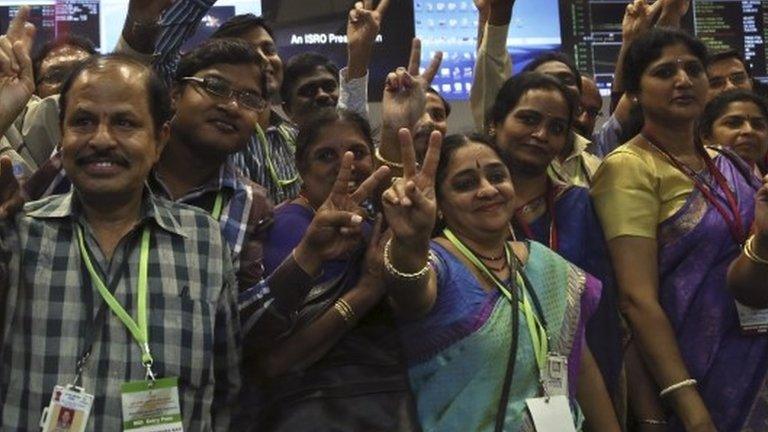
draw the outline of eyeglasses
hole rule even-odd
[[[242,91],[233,89],[231,85],[225,80],[215,77],[207,77],[203,78],[195,77],[183,77],[180,81],[189,81],[197,83],[203,89],[211,95],[226,99],[230,99],[234,98],[240,106],[257,111],[262,111],[268,107],[268,102],[261,96],[249,91]]]
[[[714,77],[709,80],[710,87],[715,88],[723,88],[726,84],[726,80],[729,81],[732,85],[737,87],[745,83],[748,79],[748,75],[744,72],[736,72],[724,77]]]

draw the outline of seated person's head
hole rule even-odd
[[[199,154],[209,156],[218,161],[225,156],[242,150],[248,143],[258,119],[259,112],[270,107],[266,98],[267,79],[264,73],[266,63],[251,44],[239,39],[222,38],[209,40],[182,57],[176,71],[172,96],[176,113],[171,124],[174,139],[186,144]]]
[[[274,33],[271,27],[267,24],[263,18],[250,14],[243,14],[232,17],[218,28],[210,38],[237,38],[242,39],[254,45],[267,62],[266,72],[268,93],[269,98],[278,97],[283,80],[283,63],[279,55],[274,39]]]
[[[559,52],[547,52],[536,57],[524,68],[522,72],[537,72],[554,77],[578,95],[582,92],[582,84],[581,75],[571,58],[564,54]]]
[[[753,84],[749,70],[742,56],[736,51],[731,50],[711,55],[707,58],[706,67],[706,71],[709,81],[709,99],[713,98],[722,92],[735,89],[753,90]]]
[[[595,83],[594,79],[585,75],[581,75],[582,89],[580,99],[579,115],[575,118],[574,129],[583,136],[587,137],[591,137],[594,131],[597,119],[599,118],[603,104],[603,100]]]
[[[699,120],[699,137],[705,145],[718,145],[730,148],[750,164],[762,163],[768,150],[768,106],[766,100],[748,90],[735,89],[721,93],[709,102]]]
[[[120,55],[93,56],[77,67],[61,86],[60,117],[62,135],[61,148],[63,167],[82,199],[95,200],[100,203],[120,202],[141,193],[149,171],[157,161],[169,135],[168,122],[172,114],[168,90],[162,80],[146,65],[135,59]]]
[[[551,76],[535,72],[518,74],[506,81],[500,90],[490,113],[491,135],[495,137],[495,143],[501,152],[510,170],[527,176],[535,176],[544,174],[553,159],[561,153],[566,145],[577,104],[574,94],[558,80]]]
[[[336,180],[340,168],[343,155],[348,151],[353,153],[352,178],[348,186],[350,191],[356,190],[373,171],[374,166],[373,159],[374,144],[370,124],[356,112],[341,110],[324,110],[307,120],[300,129],[296,142],[296,164],[302,179],[302,194],[313,208],[318,208],[329,195]]]
[[[32,58],[34,76],[36,85],[35,94],[42,98],[59,93],[62,84],[69,74],[78,64],[97,52],[91,41],[80,36],[67,34],[46,43]]]
[[[642,109],[646,126],[650,120],[658,124],[669,125],[695,121],[704,109],[709,85],[704,66],[707,58],[707,51],[703,43],[683,31],[666,28],[654,28],[638,38],[629,46],[623,66],[623,77],[625,90],[628,96],[636,101]]]
[[[287,63],[285,70],[285,76],[281,89],[281,97],[284,110],[295,124],[300,126],[311,116],[321,110],[335,109],[339,98],[338,67],[326,57],[312,52],[297,55],[291,58]]]
[[[416,155],[418,161],[423,160],[431,133],[436,130],[440,132],[444,137],[447,133],[448,127],[448,118],[451,112],[451,105],[435,90],[429,86],[426,91],[426,101],[425,110],[421,117],[417,122],[414,128],[414,148]]]
[[[483,239],[500,233],[506,230],[514,214],[514,203],[515,193],[510,174],[496,147],[485,138],[478,135],[467,137],[463,135],[450,135],[444,139],[435,178],[435,189],[440,218],[436,227],[438,231],[446,226],[461,237],[473,239]]]

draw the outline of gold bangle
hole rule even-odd
[[[391,161],[383,157],[380,152],[380,149],[377,147],[374,152],[374,156],[377,161],[378,161],[382,164],[391,168],[403,169],[403,164],[401,163]]]
[[[356,315],[350,305],[343,298],[339,298],[333,305],[334,309],[338,312],[346,324],[350,325],[355,322]]]
[[[693,379],[687,379],[671,385],[660,391],[659,396],[663,398],[664,396],[682,388],[690,386],[694,386],[697,384],[697,380]]]
[[[428,274],[430,267],[430,263],[433,259],[433,255],[431,251],[429,252],[425,266],[418,271],[413,273],[405,273],[395,268],[391,261],[391,249],[392,239],[390,238],[385,245],[384,252],[384,264],[385,268],[390,275],[403,280],[417,280]]]
[[[753,233],[747,240],[744,245],[743,250],[745,256],[752,261],[756,263],[761,264],[768,265],[768,259],[763,258],[757,255],[754,250],[754,244],[755,236]]]

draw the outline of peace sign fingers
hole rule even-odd
[[[420,176],[429,181],[430,185],[434,186],[435,177],[440,158],[440,152],[443,138],[441,133],[438,131],[433,131],[429,137],[428,146],[423,162],[421,171],[420,172]]]
[[[401,128],[398,132],[398,136],[400,143],[400,149],[401,161],[403,168],[403,178],[407,180],[415,177],[417,172],[416,161],[416,157],[413,143],[413,139],[410,130],[406,128]]]
[[[330,200],[331,202],[336,203],[342,202],[342,199],[346,197],[348,194],[349,183],[351,179],[351,173],[354,156],[352,152],[346,151],[343,156],[337,177],[330,194],[326,202]]]
[[[381,166],[371,175],[364,181],[359,186],[350,196],[351,199],[354,203],[359,204],[372,195],[382,181],[388,177],[390,172],[389,167],[385,166]]]

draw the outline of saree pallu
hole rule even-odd
[[[768,360],[768,337],[744,335],[741,330],[734,300],[726,285],[727,267],[740,254],[740,248],[723,218],[695,187],[686,203],[677,213],[660,224],[658,230],[659,260],[659,300],[671,323],[685,364],[692,378],[698,380],[698,389],[719,431],[740,431],[758,391],[763,386]],[[736,156],[720,154],[713,159],[737,197],[742,219],[745,227],[750,227],[754,214],[754,197],[758,183]],[[673,418],[668,430],[684,430],[678,418]],[[716,194],[726,206],[723,193],[718,189]],[[716,184],[713,178],[705,178],[709,184]]]
[[[442,246],[433,242],[432,249],[437,256],[438,292],[433,309],[423,319],[400,322],[401,335],[409,365],[411,386],[416,396],[419,417],[424,431],[492,431],[499,406],[512,336],[512,308],[508,299],[497,290],[486,291],[468,268]],[[599,299],[600,282],[540,244],[531,241],[529,258],[525,270],[543,310],[547,324],[551,350],[567,357],[571,406],[578,427],[581,423],[581,414],[574,398],[584,338],[584,322],[594,310]],[[539,374],[524,314],[520,313],[517,356],[506,413],[505,431],[533,430],[525,403],[525,399],[540,396]]]
[[[597,309],[586,325],[586,333],[587,343],[602,373],[606,387],[616,406],[623,408],[623,386],[620,379],[623,365],[621,321],[619,317],[615,279],[602,229],[587,188],[563,184],[556,184],[554,203],[558,242],[557,253],[578,267],[600,280],[602,284],[602,295]],[[551,220],[550,212],[547,212],[529,224],[534,241],[549,245]],[[525,238],[525,231],[516,227],[515,231],[519,237]]]

